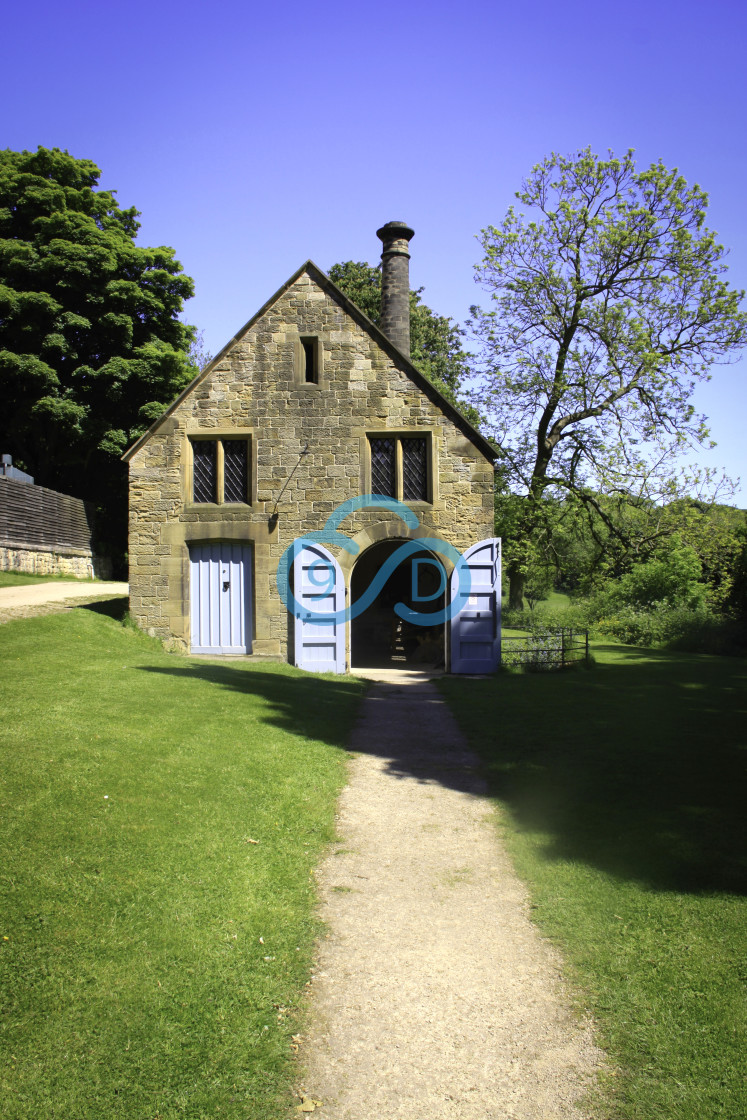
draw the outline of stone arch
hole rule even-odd
[[[386,668],[415,669],[444,668],[447,662],[447,628],[442,621],[434,625],[421,625],[401,619],[393,608],[398,602],[416,611],[427,613],[443,610],[447,604],[449,565],[425,544],[396,567],[369,607],[358,615],[355,607],[385,564],[405,541],[415,541],[429,536],[427,531],[418,530],[410,532],[392,522],[366,529],[354,539],[362,548],[357,555],[346,554],[350,604],[352,615],[350,625],[350,646],[351,668]],[[368,538],[367,546],[363,547],[362,538]]]

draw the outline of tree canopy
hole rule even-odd
[[[464,351],[462,343],[465,332],[450,318],[439,315],[421,301],[422,289],[410,290],[411,361],[474,425],[480,421],[479,412],[463,399],[466,392],[465,382],[469,372],[469,355]],[[337,285],[376,325],[380,325],[381,285],[381,265],[372,266],[366,262],[347,261],[333,265],[327,273]]]
[[[41,483],[105,505],[118,521],[120,546],[126,508],[126,472],[118,460],[122,452],[154,420],[196,373],[186,356],[194,331],[177,318],[194,288],[169,247],[137,247],[138,210],[120,208],[113,191],[97,189],[101,171],[92,161],[73,157],[63,150],[39,148],[36,152],[0,151],[0,388],[4,405],[0,425],[0,450],[8,452]]]
[[[747,315],[739,308],[743,293],[731,289],[723,278],[725,252],[705,225],[706,195],[660,162],[638,172],[631,151],[621,158],[600,159],[587,149],[572,158],[553,154],[533,170],[516,197],[528,213],[511,208],[500,226],[484,229],[480,238],[484,254],[476,275],[492,296],[489,310],[472,309],[474,327],[483,347],[483,378],[476,399],[501,450],[501,465],[510,488],[526,498],[516,528],[525,543],[543,520],[541,504],[552,493],[569,493],[616,527],[599,495],[620,495],[643,502],[675,498],[674,467],[684,450],[709,440],[704,418],[696,415],[691,402],[693,388],[715,362],[726,360],[747,338]],[[509,568],[512,604],[520,606],[523,566],[519,547]]]

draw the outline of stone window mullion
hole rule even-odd
[[[395,442],[395,495],[398,501],[403,501],[403,460],[402,441],[398,437]]]
[[[217,440],[216,457],[216,500],[218,504],[223,504],[224,500],[224,455],[223,440]]]

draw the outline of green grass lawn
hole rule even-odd
[[[559,612],[564,610],[572,604],[572,598],[566,593],[557,591],[553,589],[548,593],[547,598],[539,601],[535,607],[535,611],[539,610],[541,614],[543,609],[550,609],[554,612]],[[504,611],[508,609],[509,600],[508,597],[508,585],[506,584],[503,589],[502,607]],[[525,600],[525,609],[528,614],[532,614]]]
[[[0,854],[0,1092],[4,1120],[200,1120],[277,1118],[292,1078],[292,1035],[300,1030],[299,1003],[308,976],[315,933],[313,869],[334,832],[334,804],[344,779],[347,737],[364,686],[354,679],[313,677],[283,665],[210,662],[171,655],[97,606],[0,626],[1,683]]]
[[[572,973],[598,1021],[600,1037],[617,1069],[607,1082],[601,1116],[629,1120],[733,1120],[747,1115],[747,667],[745,660],[651,652],[628,647],[595,646],[596,667],[562,674],[502,674],[491,680],[443,679],[441,687],[484,764],[501,811],[502,829],[520,874],[530,886],[535,920],[562,947]]]
[[[96,582],[91,579],[77,578],[72,576],[50,575],[38,575],[13,571],[0,571],[0,588],[4,587],[19,586],[63,580],[68,582],[72,581],[85,584]]]

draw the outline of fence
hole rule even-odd
[[[537,632],[525,637],[501,637],[501,660],[503,665],[510,667],[522,667],[535,671],[546,671],[563,668],[580,663],[589,663],[589,639],[587,630],[578,632],[571,629],[561,629],[556,631]]]
[[[80,499],[9,477],[2,477],[0,481],[0,570],[18,570],[33,573],[107,577],[110,573],[110,562],[95,555],[93,541],[94,530],[93,507]]]

